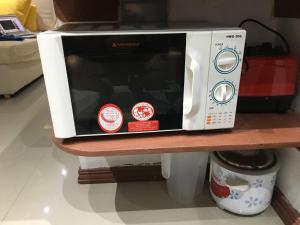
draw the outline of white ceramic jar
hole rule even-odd
[[[272,152],[272,157],[268,159],[264,156],[264,160],[259,159],[258,156],[253,155],[249,157],[246,155],[240,155],[242,159],[236,159],[236,156],[227,160],[219,156],[219,153],[214,152],[211,155],[210,186],[211,194],[219,207],[231,212],[242,215],[254,215],[262,212],[270,205],[277,174],[279,167],[279,162],[275,155]],[[242,164],[240,168],[238,164],[240,162]],[[259,150],[257,152],[252,154],[259,154]],[[266,153],[260,151],[261,155]],[[252,161],[254,166],[251,168]],[[262,166],[258,166],[260,162]]]

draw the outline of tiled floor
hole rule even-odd
[[[76,157],[58,150],[51,142],[49,136],[50,119],[45,91],[42,78],[9,101],[0,98],[0,225],[59,225],[87,225],[136,224],[180,224],[184,225],[201,224],[210,225],[223,224],[251,225],[256,224],[283,224],[272,208],[257,217],[240,217],[224,212],[216,207],[206,191],[194,205],[186,206],[180,205],[169,198],[164,182],[110,184],[78,185],[76,180],[79,163]]]

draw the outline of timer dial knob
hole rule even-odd
[[[224,104],[230,101],[233,97],[235,93],[235,88],[233,84],[229,82],[222,82],[216,85],[215,86],[212,91],[212,96],[214,101],[221,104]]]
[[[229,49],[225,49],[218,53],[215,60],[215,66],[218,72],[223,73],[229,73],[235,70],[239,63],[239,57],[236,51],[233,49],[227,48]]]

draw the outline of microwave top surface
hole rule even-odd
[[[204,22],[185,22],[167,23],[145,24],[122,24],[111,22],[72,22],[70,23],[66,23],[61,26],[55,30],[47,32],[54,33],[60,32],[67,33],[74,33],[109,32],[113,33],[124,32],[128,33],[141,32],[184,32],[195,31],[226,30],[239,30],[242,28],[235,27],[221,26]]]

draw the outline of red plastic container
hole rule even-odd
[[[293,56],[276,56],[264,57],[259,56],[255,57],[246,57],[245,59],[248,65],[248,70],[246,64],[244,62],[239,91],[239,95],[238,110],[240,112],[283,112],[288,110],[296,91],[296,87],[298,64],[298,59]]]
[[[297,72],[298,61],[296,57],[290,56],[276,56],[272,57],[246,57],[248,64],[248,72],[242,73],[239,92],[239,96],[287,96],[294,95],[296,90],[296,86]]]

